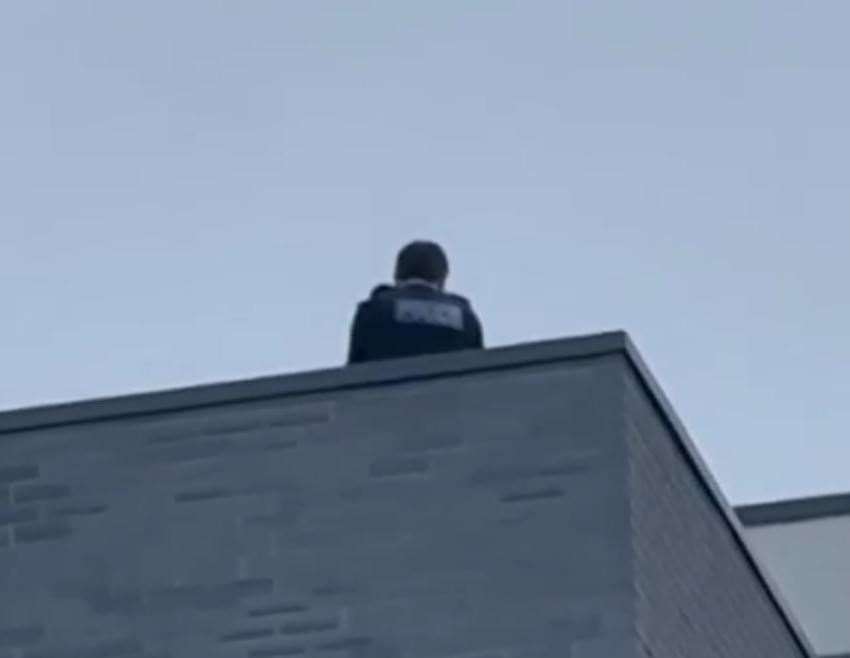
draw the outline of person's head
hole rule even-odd
[[[409,244],[402,249],[398,255],[395,272],[395,278],[398,283],[414,279],[424,280],[443,289],[449,274],[449,261],[444,251],[437,243],[425,241],[417,241]]]

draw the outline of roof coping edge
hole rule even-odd
[[[167,390],[25,408],[0,413],[0,434],[41,429],[54,426],[92,422],[123,417],[196,409],[217,405],[249,402],[285,396],[299,396],[450,376],[497,370],[591,357],[624,351],[627,339],[624,331],[614,331],[605,333],[484,350],[474,350],[369,363],[316,371],[186,387]]]
[[[736,506],[736,513],[742,524],[747,527],[788,524],[850,515],[850,493],[839,493]]]
[[[814,649],[777,585],[760,561],[746,537],[743,527],[729,502],[726,498],[679,417],[630,337],[625,335],[625,350],[628,360],[663,421],[667,424],[690,465],[712,501],[720,512],[747,560],[779,612],[804,655],[813,658],[817,655]]]

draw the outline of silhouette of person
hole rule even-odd
[[[446,292],[445,286],[449,273],[449,261],[444,251],[436,242],[416,241],[403,248],[398,255],[395,270],[395,286],[381,285],[374,289],[369,299],[359,304],[352,326],[348,363],[354,363],[468,349],[484,348],[481,324],[470,303],[466,298]]]

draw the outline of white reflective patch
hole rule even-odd
[[[397,300],[395,306],[395,320],[400,323],[413,324],[421,324],[444,327],[464,331],[464,316],[462,308],[454,304],[406,299],[408,300]]]

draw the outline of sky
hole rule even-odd
[[[850,311],[846,283],[850,277],[850,83],[850,4],[843,0],[699,3],[578,1],[361,2],[8,0],[0,12],[0,410],[333,366],[343,362],[353,305],[390,276],[396,249],[412,238],[441,240],[453,262],[452,289],[470,297],[483,320],[488,345],[496,346],[617,329],[628,331],[664,388],[729,500],[739,503],[850,490]]]

